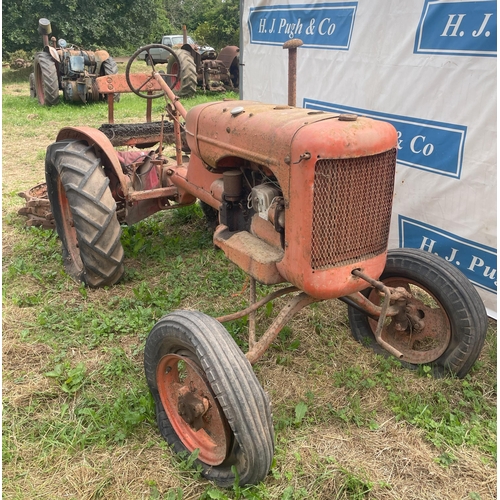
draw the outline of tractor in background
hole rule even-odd
[[[212,47],[199,45],[188,35],[184,26],[182,35],[164,35],[159,43],[143,47],[137,59],[144,60],[150,65],[167,64],[167,74],[178,75],[177,83],[173,88],[175,94],[181,97],[188,97],[194,95],[198,87],[203,90],[223,92],[229,90],[237,90],[239,86],[239,48],[235,46],[226,46],[219,53]],[[164,47],[169,47],[177,57],[173,57],[172,52],[167,51]]]
[[[43,41],[43,50],[35,55],[33,65],[35,70],[29,75],[30,91],[30,96],[38,99],[39,104],[43,106],[51,106],[59,103],[59,94],[62,89],[64,101],[84,103],[106,99],[104,95],[98,92],[96,84],[96,77],[117,74],[118,70],[116,63],[106,50],[90,51],[84,50],[61,39],[56,42],[55,36],[49,40],[49,36],[52,32],[50,20],[41,17],[39,21],[38,31]],[[119,100],[119,93],[114,96],[115,101]]]

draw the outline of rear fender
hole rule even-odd
[[[220,52],[217,59],[223,62],[223,63],[228,70],[230,69],[232,64],[239,55],[239,48],[236,46],[226,46]]]
[[[57,51],[54,47],[50,46],[45,46],[43,50],[51,55],[55,62],[60,63],[60,60],[59,55]]]
[[[57,141],[69,139],[80,140],[94,147],[96,153],[100,156],[106,176],[110,179],[110,188],[115,199],[122,199],[127,197],[129,190],[130,179],[122,172],[122,168],[115,150],[108,138],[100,131],[94,128],[82,126],[84,127],[66,127],[60,130],[57,137]]]
[[[110,57],[108,52],[104,50],[98,50],[93,54],[95,54],[95,58],[101,62],[103,62],[108,59]]]

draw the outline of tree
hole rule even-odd
[[[51,21],[52,33],[57,38],[63,38],[72,43],[87,49],[98,48],[106,48],[121,53],[131,53],[140,46],[158,40],[161,34],[172,29],[164,11],[162,0],[117,0],[113,2],[103,2],[99,0],[61,0],[56,3],[49,0],[43,3],[38,0],[7,0],[2,3],[2,35],[3,57],[17,50],[36,51],[42,49],[41,38],[37,31],[39,18],[46,18]]]
[[[171,24],[180,33],[183,25],[186,25],[188,32],[200,43],[211,45],[217,49],[219,49],[227,45],[239,45],[239,32],[240,28],[239,23],[239,0],[205,0],[201,2],[197,0],[164,0],[166,14]]]
[[[105,2],[101,0],[60,0],[56,2],[52,0],[5,0],[2,4],[2,36],[3,58],[18,50],[36,52],[42,49],[41,36],[37,32],[39,18],[46,18],[51,21],[52,33],[57,39],[64,38],[68,42],[89,50],[98,48],[107,49],[113,55],[129,55],[142,45],[158,42],[163,34],[181,33],[182,26],[186,25],[189,33],[200,42],[209,44],[219,49],[226,45],[239,45],[239,0],[116,0],[112,2]]]

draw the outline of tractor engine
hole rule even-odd
[[[188,112],[186,119],[186,137],[192,152],[188,177],[204,179],[204,187],[218,202],[220,222],[214,237],[215,244],[224,250],[227,256],[261,283],[270,284],[288,281],[315,298],[326,299],[334,298],[366,288],[366,283],[351,273],[357,268],[378,279],[385,265],[391,213],[396,159],[397,134],[391,124],[353,115],[343,115],[288,106],[272,105],[249,101],[226,101],[199,105]],[[202,169],[216,175],[202,175]]]

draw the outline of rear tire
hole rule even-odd
[[[180,97],[189,97],[195,94],[197,89],[197,75],[196,66],[193,58],[190,53],[185,50],[179,49],[174,49],[175,52],[178,58],[177,62],[173,56],[169,56],[167,67],[167,74],[171,75],[171,74],[175,75],[179,73],[179,62],[180,66],[181,74],[178,82],[173,88],[174,93]]]
[[[206,222],[209,230],[213,233],[219,224],[219,211],[215,209],[200,199],[199,203],[205,217]]]
[[[35,77],[34,73],[30,73],[29,77],[30,95],[31,98],[36,98],[36,92]]]
[[[236,477],[231,467],[236,467],[240,485],[256,484],[265,478],[271,466],[274,452],[274,435],[269,400],[255,376],[250,364],[224,327],[215,319],[197,311],[183,311],[179,310],[165,316],[154,326],[146,342],[144,357],[146,379],[156,404],[157,423],[161,434],[177,453],[199,451],[195,465],[201,465],[203,476],[223,487],[232,487]],[[185,417],[193,414],[192,410],[197,408],[204,399],[206,412],[193,421]],[[190,398],[196,398],[192,404],[185,405],[187,392]]]
[[[454,266],[442,258],[421,250],[413,249],[389,250],[386,266],[380,280],[390,287],[403,287],[412,293],[413,298],[408,302],[408,306],[414,306],[425,325],[423,331],[398,331],[391,320],[382,328],[382,338],[404,354],[402,365],[415,370],[420,364],[430,364],[436,378],[450,373],[462,379],[469,371],[480,354],[485,339],[488,323],[485,307],[477,291],[468,279]],[[348,313],[352,333],[355,339],[372,349],[378,354],[389,356],[389,354],[375,339],[376,322],[357,309],[349,306]],[[372,288],[368,288],[362,293],[375,303],[381,302],[376,291]]]
[[[59,84],[56,63],[52,58],[50,54],[43,52],[35,54],[34,63],[34,71],[35,91],[40,105],[45,105],[49,106],[57,104],[59,101]]]
[[[236,56],[230,66],[229,70],[230,76],[234,89],[237,90],[239,89],[239,58],[240,57]]]
[[[107,57],[109,58],[102,62],[100,73],[101,73],[101,76],[118,74],[118,68],[117,64],[112,57]],[[115,92],[113,98],[114,102],[120,102],[120,94]],[[104,100],[106,99],[106,95],[101,93],[101,99]]]
[[[65,269],[72,278],[94,288],[112,285],[118,282],[124,272],[123,258],[124,254],[120,239],[121,229],[116,213],[116,204],[109,188],[109,180],[105,175],[102,168],[100,158],[96,156],[92,147],[81,141],[67,141],[55,142],[47,148],[45,169],[48,193],[58,234],[61,239]]]

